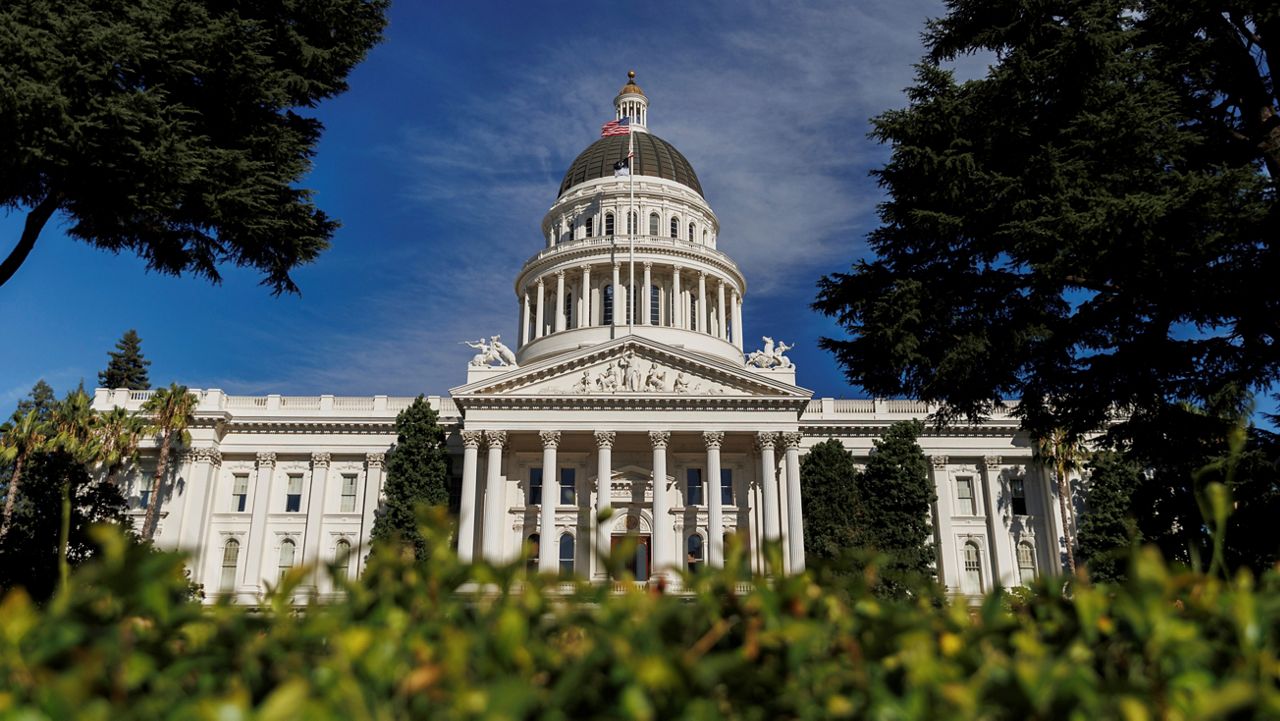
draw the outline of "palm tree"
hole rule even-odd
[[[130,413],[123,408],[116,407],[106,413],[98,414],[94,420],[93,432],[97,440],[97,460],[105,469],[105,482],[114,483],[117,475],[125,465],[136,458],[140,440],[145,430],[146,423],[140,416]]]
[[[44,423],[40,420],[37,410],[33,409],[25,413],[15,412],[11,422],[4,427],[3,434],[0,438],[0,462],[13,463],[13,471],[9,480],[3,514],[3,519],[0,523],[0,539],[6,534],[10,525],[20,486],[24,464],[31,454],[42,450],[47,441],[47,430]]]
[[[172,384],[167,388],[158,389],[142,406],[142,412],[150,416],[146,431],[159,437],[160,449],[143,525],[143,538],[150,541],[154,536],[158,519],[161,484],[166,473],[171,449],[175,440],[180,444],[190,443],[190,436],[187,429],[194,419],[193,414],[197,399],[185,386]]]
[[[89,466],[100,453],[98,439],[94,433],[95,418],[89,396],[80,388],[68,394],[53,410],[51,421],[53,436],[50,446],[66,453],[77,463]],[[65,476],[62,485],[62,502],[58,557],[61,587],[65,587],[69,578],[69,566],[67,560],[67,547],[69,538],[71,515],[71,499],[70,476]]]
[[[1065,543],[1068,573],[1074,577],[1076,570],[1074,551],[1075,526],[1069,479],[1069,474],[1081,467],[1086,455],[1084,447],[1079,438],[1060,427],[1054,428],[1035,440],[1035,455],[1040,465],[1053,468],[1057,486],[1060,511],[1063,521],[1063,535]]]

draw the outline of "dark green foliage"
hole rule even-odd
[[[302,113],[346,89],[345,77],[381,37],[388,0],[265,0],[240,4],[199,0],[18,0],[0,4],[0,206],[27,212],[26,226],[12,254],[0,266],[0,285],[18,269],[47,221],[57,212],[67,216],[69,236],[108,251],[137,253],[152,270],[175,275],[189,273],[218,282],[221,264],[253,267],[274,292],[297,291],[289,272],[323,252],[338,224],[313,205],[311,191],[294,187],[307,174],[323,125]]]
[[[107,368],[98,375],[99,386],[107,389],[124,388],[135,390],[148,390],[150,386],[147,369],[151,362],[141,355],[140,338],[135,329],[129,329],[117,343],[115,351],[109,351],[109,362]]]
[[[905,421],[892,424],[880,439],[874,440],[874,449],[863,472],[856,476],[857,505],[860,510],[856,541],[860,547],[876,551],[884,556],[878,569],[880,580],[877,591],[885,595],[900,595],[920,585],[922,580],[933,578],[936,556],[931,525],[931,507],[936,495],[927,460],[916,440],[924,427],[919,421]]]
[[[24,477],[10,530],[0,541],[0,590],[23,586],[37,601],[51,597],[59,579],[58,553],[63,483],[68,484],[72,501],[67,560],[72,567],[82,564],[96,553],[98,548],[87,533],[90,525],[96,523],[115,523],[127,529],[131,522],[127,514],[127,502],[117,486],[90,477],[85,467],[63,451],[36,453],[24,467]]]
[[[855,486],[856,469],[853,456],[838,440],[830,439],[812,447],[801,461],[801,491],[803,500],[805,563],[816,568],[830,565],[840,560],[854,547],[858,522],[858,507]]]
[[[47,422],[51,419],[54,407],[57,402],[56,396],[52,387],[41,378],[33,387],[27,398],[19,400],[17,407],[17,414],[24,414],[31,410],[36,410],[38,418],[41,422]]]
[[[448,487],[451,465],[446,446],[446,434],[438,422],[438,414],[421,395],[412,404],[397,415],[396,424],[397,440],[386,460],[385,498],[374,524],[371,539],[374,545],[390,541],[411,545],[418,560],[424,559],[429,550],[417,524],[417,513],[420,506],[448,506]]]
[[[449,548],[447,516],[442,508],[422,524],[432,553],[422,562],[387,547],[374,550],[366,575],[349,583],[347,597],[297,613],[288,599],[309,571],[296,568],[261,610],[192,604],[179,557],[142,551],[107,534],[103,559],[76,570],[66,596],[42,609],[13,593],[0,602],[0,713],[17,718],[138,719],[148,718],[463,719],[900,719],[961,720],[1173,718],[1188,719],[1275,718],[1280,715],[1280,691],[1274,661],[1280,650],[1280,574],[1229,581],[1169,570],[1155,554],[1145,554],[1126,585],[1094,587],[1078,583],[1067,598],[1056,581],[1038,582],[1010,611],[1003,595],[992,595],[977,609],[877,598],[852,588],[847,596],[816,587],[808,576],[779,577],[740,596],[732,593],[746,558],[731,552],[723,569],[709,569],[689,579],[697,594],[690,598],[582,584],[562,597],[557,579],[525,575],[522,562],[498,568],[463,566]],[[471,579],[491,586],[483,600],[453,591]]]
[[[1021,398],[1028,428],[1090,432],[1118,407],[1131,412],[1157,412],[1175,401],[1206,402],[1226,385],[1257,392],[1280,375],[1275,319],[1280,308],[1274,280],[1280,270],[1276,184],[1280,176],[1280,101],[1270,71],[1280,57],[1280,7],[1275,2],[1187,0],[949,0],[946,15],[927,27],[927,55],[909,92],[909,107],[875,117],[873,135],[893,149],[889,162],[876,173],[888,196],[870,241],[877,256],[822,279],[816,308],[838,319],[849,336],[824,340],[852,382],[878,395],[904,394],[945,404],[943,419],[984,413],[997,398]],[[994,54],[986,77],[958,85],[941,63],[970,52]]]
[[[1090,578],[1097,582],[1113,582],[1123,580],[1131,550],[1143,540],[1134,519],[1135,511],[1131,504],[1131,496],[1143,480],[1140,466],[1113,452],[1102,452],[1095,455],[1088,465],[1090,476],[1087,499],[1087,511],[1082,515],[1077,532],[1077,553],[1079,560],[1087,569]]]

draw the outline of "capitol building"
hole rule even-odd
[[[733,237],[724,238],[693,167],[673,145],[649,131],[649,100],[631,75],[614,100],[615,120],[572,162],[540,227],[541,242],[513,279],[517,332],[470,342],[476,353],[447,394],[427,396],[448,435],[460,505],[457,550],[462,558],[511,563],[532,547],[531,567],[599,582],[613,581],[598,556],[629,537],[636,542],[626,568],[637,583],[661,580],[678,589],[676,570],[723,564],[725,537],[736,534],[758,574],[794,573],[805,569],[800,461],[811,446],[834,437],[864,463],[875,441],[892,422],[929,416],[930,408],[916,401],[813,398],[787,356],[784,338],[743,338],[748,281],[732,257]],[[160,502],[157,544],[189,552],[192,576],[210,600],[224,595],[249,604],[293,566],[337,563],[338,573],[359,575],[384,484],[386,455],[395,441],[394,420],[413,397],[241,396],[201,389],[190,437],[158,499],[146,499],[156,451],[147,445],[126,489],[140,523],[147,502]],[[1033,461],[1030,440],[1006,407],[982,423],[927,429],[919,441],[928,456],[937,499],[932,510],[939,578],[954,594],[975,594],[1062,570],[1062,526],[1055,485]],[[139,408],[151,392],[98,388],[94,408]],[[761,547],[772,540],[782,544],[784,568],[767,568]],[[317,574],[314,591],[332,593],[332,580]]]

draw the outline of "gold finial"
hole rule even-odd
[[[628,75],[629,81],[634,82],[634,80],[636,76],[636,74],[634,70],[630,70],[629,72],[628,70]]]

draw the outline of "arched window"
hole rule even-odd
[[[349,560],[351,552],[351,543],[346,539],[339,539],[336,544],[333,577],[336,585],[340,585],[345,583],[348,577],[349,565]]]
[[[703,481],[701,468],[688,468],[686,476],[686,504],[691,506],[704,504]]]
[[[705,558],[703,538],[697,534],[693,534],[688,537],[687,544],[687,569],[692,573],[696,573],[702,568]]]
[[[691,243],[696,241],[695,223],[690,222],[688,226],[688,239]]]
[[[636,234],[637,218],[635,212],[628,212],[627,234]]]
[[[654,212],[649,216],[649,235],[654,236],[659,236],[659,223],[660,221],[658,213]]]
[[[588,238],[594,237],[594,216],[588,216],[585,222],[585,226],[586,230],[585,235]]]
[[[670,221],[670,225],[669,232],[672,239],[678,238],[679,222],[679,217],[673,216]]]
[[[610,212],[605,214],[605,236],[613,236],[615,231],[614,214]]]
[[[703,234],[703,243],[705,244],[709,244],[709,231],[704,229]]]
[[[561,576],[567,577],[573,575],[574,569],[574,538],[570,533],[565,533],[560,537],[559,560],[559,571]]]
[[[539,568],[540,550],[540,534],[535,533],[528,536],[529,554],[526,563],[527,574],[536,574]]]
[[[983,594],[983,587],[980,550],[975,542],[969,541],[963,546],[964,566],[963,591],[968,594]]]
[[[1017,555],[1020,581],[1025,586],[1030,586],[1036,577],[1036,564],[1034,548],[1028,541],[1023,541],[1018,544]]]
[[[543,468],[530,468],[529,491],[528,504],[541,504],[543,497]]]
[[[602,306],[602,324],[607,326],[613,324],[613,312],[614,308],[613,297],[613,285],[608,285],[603,287],[602,292],[603,299]]]
[[[235,539],[228,539],[225,544],[219,589],[224,593],[234,591],[236,583],[240,543]]]
[[[282,579],[294,567],[296,545],[292,539],[284,539],[281,544],[279,566],[279,578]]]
[[[650,323],[654,325],[661,325],[660,310],[661,290],[658,285],[651,286],[650,305]]]

